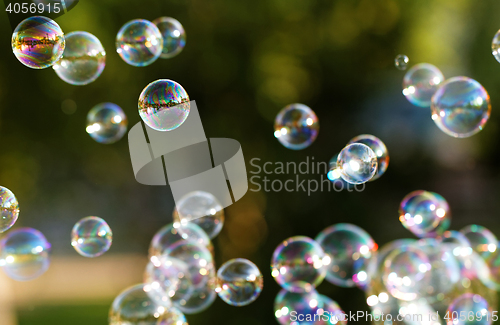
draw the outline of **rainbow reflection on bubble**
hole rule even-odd
[[[20,210],[19,209],[19,204],[15,196],[8,188],[0,186],[0,233],[4,232],[9,229],[14,225],[18,218]]]
[[[86,132],[97,142],[105,144],[111,144],[117,142],[123,137],[127,130],[128,121],[126,116],[122,109],[117,105],[113,103],[100,103],[92,108],[87,115],[87,123]]]
[[[488,325],[492,323],[492,308],[484,298],[478,294],[469,293],[465,293],[454,300],[447,310],[447,316],[450,316],[447,320],[447,325]],[[466,317],[463,317],[464,313]]]
[[[353,143],[347,145],[339,154],[337,160],[337,167],[343,180],[352,184],[362,184],[372,179],[376,173],[378,164],[376,155],[370,147],[361,143]]]
[[[263,288],[263,277],[260,271],[256,265],[250,261],[242,258],[236,258],[228,261],[221,266],[217,273],[217,286],[216,291],[221,299],[228,304],[234,306],[244,306],[249,304],[256,300],[260,294]]]
[[[337,302],[324,295],[319,295],[320,299],[319,306],[323,306],[317,310],[317,315],[321,317],[317,317],[318,321],[315,322],[314,325],[346,325],[348,318],[347,314],[341,309]]]
[[[158,28],[163,38],[163,47],[162,52],[160,58],[166,59],[174,57],[180,53],[183,49],[186,43],[186,34],[183,27],[181,23],[175,19],[170,17],[161,17],[152,21]]]
[[[162,52],[163,46],[163,38],[157,26],[148,20],[140,19],[136,19],[128,22],[121,27],[116,37],[116,46],[117,52],[126,63],[133,66],[146,66],[151,64],[159,58]]]
[[[439,86],[444,80],[444,76],[438,68],[428,63],[421,63],[412,67],[405,75],[403,81],[403,94],[408,100],[408,101],[414,105],[422,107],[429,107],[431,103],[431,98],[437,90]]]
[[[279,324],[284,325],[294,325],[298,324],[303,325],[315,325],[320,318],[320,316],[323,312],[324,302],[321,296],[315,290],[305,293],[298,293],[290,292],[284,289],[282,289],[275,298],[274,307],[275,316]],[[301,317],[302,318],[299,322],[297,317]]]
[[[317,116],[311,108],[303,104],[295,103],[296,104],[291,104],[282,109],[275,118],[274,131],[275,129],[274,135],[282,145],[289,149],[298,150],[304,149],[310,146],[315,140],[319,131],[319,124]]]
[[[476,225],[470,225],[461,229],[460,231],[469,241],[472,249],[485,259],[489,258],[494,252],[498,250],[498,242],[497,238],[491,231],[486,228],[482,226]]]
[[[387,149],[385,145],[378,137],[371,135],[367,134],[363,134],[355,137],[348,142],[348,144],[359,143],[367,145],[375,153],[377,160],[377,170],[374,176],[369,180],[372,181],[377,179],[384,174],[388,167],[389,161],[389,154]]]
[[[75,224],[72,230],[71,237],[71,244],[79,254],[85,257],[96,257],[101,255],[108,251],[112,243],[112,231],[106,221],[101,218],[94,216],[90,216],[82,219]]]

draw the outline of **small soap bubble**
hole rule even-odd
[[[112,242],[112,231],[106,221],[101,218],[94,216],[90,216],[82,219],[75,224],[72,230],[71,237],[71,244],[79,254],[85,257],[95,257],[100,256],[107,252],[111,246]]]
[[[444,80],[444,76],[438,68],[428,63],[422,63],[414,66],[405,74],[403,82],[403,93],[410,103],[417,106],[424,107],[429,107],[431,104],[431,99],[440,85]]]
[[[106,55],[104,48],[98,38],[88,32],[80,31],[68,33],[65,38],[66,42],[63,57],[52,66],[56,73],[63,81],[73,85],[86,85],[96,80],[101,74],[105,67]]]
[[[306,105],[295,103],[296,104],[291,104],[282,109],[276,117],[274,127],[275,131],[274,134],[281,144],[287,148],[295,150],[300,150],[309,147],[315,140],[319,131],[319,124],[318,119],[313,110]]]
[[[489,230],[485,227],[473,224],[465,227],[459,231],[469,240],[472,249],[478,254],[485,259],[488,259],[493,253],[497,251],[498,247],[498,240],[496,236]]]
[[[495,35],[492,41],[492,53],[495,58],[499,63],[500,61],[500,29]]]
[[[263,288],[263,277],[260,271],[256,265],[250,261],[242,258],[237,258],[224,263],[219,269],[217,273],[217,286],[216,291],[221,299],[228,304],[234,306],[244,306],[249,304],[256,300],[260,294]]]
[[[206,233],[197,225],[193,223],[188,223],[184,225],[177,223],[170,223],[159,230],[154,236],[151,242],[149,250],[149,257],[155,256],[159,257],[172,249],[185,242],[194,242],[210,249],[212,246],[210,239]]]
[[[49,258],[49,254],[51,249],[51,245],[40,231],[32,228],[19,228],[9,232],[0,240],[0,265],[8,276],[13,279],[19,281],[26,281],[34,279],[42,275],[48,268],[50,263]]]
[[[409,62],[409,57],[403,54],[400,54],[396,56],[395,61],[395,67],[400,70],[406,70]]]
[[[188,117],[190,110],[190,100],[188,95],[184,88],[178,83],[174,81],[166,79],[160,79],[149,84],[144,88],[140,95],[138,103],[139,114],[142,120],[151,128],[160,131],[171,131],[176,129],[182,125]]]
[[[116,44],[117,52],[120,56],[127,64],[140,67],[150,65],[160,57],[163,49],[163,38],[157,26],[148,20],[140,19],[136,19],[128,22],[122,26],[117,35],[116,40]]]
[[[174,57],[178,55],[183,49],[186,43],[186,34],[183,27],[180,22],[173,18],[169,17],[161,17],[152,21],[158,28],[163,38],[163,48],[162,53],[160,57],[166,59]]]
[[[320,245],[310,238],[303,236],[296,236],[287,239],[280,244],[275,250],[272,257],[271,266],[271,274],[279,285],[288,291],[297,292],[310,292],[324,280],[327,270],[325,266],[329,261]]]
[[[449,319],[447,321],[447,325],[487,325],[492,324],[492,308],[484,298],[478,294],[470,293],[465,293],[454,300],[447,310],[447,315],[449,315]],[[461,315],[466,315],[466,317],[461,317]]]
[[[9,229],[14,225],[18,218],[19,214],[19,204],[15,196],[8,188],[0,186],[0,207],[1,211],[0,216],[0,233],[4,232]]]
[[[363,134],[355,137],[350,140],[348,144],[359,143],[364,144],[370,147],[375,154],[377,158],[377,169],[376,174],[369,180],[372,181],[377,179],[384,174],[388,167],[389,161],[389,156],[388,151],[384,143],[380,139],[375,136],[367,134]]]
[[[315,290],[305,293],[298,293],[290,292],[284,289],[282,289],[275,298],[274,305],[275,316],[279,324],[284,325],[294,325],[299,323],[293,320],[293,311],[295,316],[301,315],[303,321],[300,321],[300,325],[315,325],[318,319],[318,315],[324,307],[324,302],[321,296]]]
[[[455,77],[447,80],[441,85],[432,98],[431,108],[432,118],[438,127],[445,133],[453,137],[460,138],[469,137],[481,131],[490,117],[491,109],[490,99],[489,95],[483,86],[478,82],[470,78],[464,77]]]
[[[93,107],[89,112],[87,116],[87,123],[86,132],[96,141],[105,144],[111,144],[120,140],[126,132],[128,123],[126,115],[120,107],[113,103],[102,103]]]
[[[12,36],[12,50],[18,60],[26,66],[35,69],[42,69],[50,67],[60,59],[63,54],[65,47],[65,38],[63,32],[59,26],[54,20],[41,16],[33,16],[22,21],[15,29]]]
[[[376,155],[370,147],[361,143],[352,143],[343,148],[338,157],[337,164],[342,178],[347,182],[353,184],[361,184],[370,180],[376,174],[378,165]]]

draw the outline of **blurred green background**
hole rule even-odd
[[[297,235],[316,236],[319,231],[334,223],[351,222],[367,230],[380,246],[392,240],[413,236],[400,225],[397,212],[400,200],[412,190],[423,189],[438,192],[448,200],[452,211],[451,230],[477,222],[500,236],[499,116],[496,112],[500,96],[500,65],[491,54],[491,39],[500,27],[500,1],[491,0],[244,0],[238,1],[218,0],[82,0],[74,9],[56,20],[65,32],[84,30],[98,37],[107,51],[106,68],[98,80],[82,88],[64,83],[51,68],[38,71],[25,67],[12,55],[10,40],[12,31],[4,11],[0,14],[0,184],[12,190],[20,202],[21,215],[15,227],[28,226],[41,230],[52,244],[54,265],[45,275],[27,284],[11,284],[16,323],[23,325],[107,324],[107,313],[112,300],[125,287],[106,289],[91,299],[79,297],[80,287],[106,288],[107,282],[121,276],[128,285],[142,281],[140,272],[131,273],[126,266],[100,277],[100,260],[146,256],[149,242],[158,228],[170,222],[174,205],[169,187],[142,186],[134,180],[126,137],[112,146],[95,143],[85,131],[87,111],[100,102],[114,102],[123,108],[131,126],[140,121],[137,109],[138,95],[149,82],[165,77],[179,82],[197,103],[207,137],[229,137],[241,142],[248,171],[256,170],[248,162],[253,158],[269,161],[328,161],[354,136],[367,132],[383,139],[392,157],[386,174],[361,192],[279,192],[249,191],[241,201],[226,209],[226,224],[222,234],[214,240],[217,266],[234,257],[247,257],[259,266],[265,277],[264,291],[256,302],[244,308],[230,307],[218,299],[208,311],[187,317],[190,324],[276,324],[272,305],[279,288],[270,275],[269,262],[274,248],[285,238]],[[441,132],[431,119],[429,109],[414,107],[401,95],[403,72],[394,68],[394,59],[400,52],[409,56],[411,65],[425,61],[438,66],[447,78],[462,75],[478,80],[491,94],[492,116],[483,131],[469,139],[454,139]],[[152,19],[168,15],[181,21],[187,33],[187,46],[179,56],[139,68],[127,65],[116,53],[114,39],[121,25],[134,18]],[[301,102],[315,110],[320,122],[319,136],[313,145],[299,152],[286,149],[273,137],[273,119],[281,108],[293,102]],[[76,221],[91,214],[104,218],[114,231],[113,245],[108,253],[94,261],[78,256],[70,245],[70,230]],[[325,282],[317,290],[337,301],[345,311],[367,310],[366,299],[360,289],[342,289]],[[47,279],[61,281],[59,299],[44,296],[53,291]],[[92,271],[81,281],[78,267],[55,266],[76,264]],[[289,179],[295,175],[269,175],[270,179]],[[41,295],[29,296],[32,288],[43,288]],[[322,174],[306,175],[306,179],[321,179]]]

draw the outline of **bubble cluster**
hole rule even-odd
[[[339,155],[338,154],[337,165],[341,177],[347,182],[353,184],[361,184],[366,182],[373,178],[377,171],[377,157],[370,147],[361,143],[352,143],[343,148]]]
[[[71,235],[71,244],[79,254],[85,257],[96,257],[101,255],[108,251],[112,243],[112,231],[106,221],[101,218],[94,216],[89,216],[78,221],[73,227]]]
[[[140,19],[136,19],[128,22],[121,27],[116,37],[116,46],[117,52],[120,56],[127,64],[138,67],[150,65],[160,57],[163,49],[163,38],[157,26],[148,20]]]
[[[160,79],[149,84],[144,88],[140,95],[138,103],[139,113],[142,120],[150,127],[155,130],[162,131],[171,131],[176,129],[182,125],[188,117],[190,110],[189,96],[183,87],[178,83],[174,81],[166,79]]]
[[[97,142],[105,144],[111,144],[117,142],[123,137],[127,130],[128,121],[126,116],[122,109],[117,105],[113,103],[102,103],[93,107],[87,114],[87,123],[86,132]]]
[[[317,116],[311,108],[303,104],[294,103],[287,106],[280,111],[276,117],[274,127],[275,130],[274,135],[282,145],[289,149],[298,150],[304,149],[310,146],[315,140],[319,131],[319,124]]]
[[[438,68],[428,63],[421,63],[414,66],[405,74],[403,82],[403,93],[411,104],[422,107],[429,107],[431,104],[431,98],[436,92],[441,83],[444,81],[444,76]]]
[[[237,258],[224,263],[219,269],[217,273],[217,286],[216,291],[221,299],[229,305],[238,306],[244,306],[249,304],[256,300],[260,294],[263,288],[263,277],[260,271],[256,265],[250,261],[242,258]]]
[[[400,70],[406,70],[409,62],[409,57],[403,54],[398,54],[400,55],[397,55],[394,61],[395,65],[396,68]]]
[[[389,161],[389,154],[387,149],[384,143],[380,139],[375,136],[367,134],[363,134],[355,137],[348,142],[348,144],[359,143],[367,145],[375,153],[377,160],[377,169],[375,175],[369,180],[372,181],[377,179],[384,174],[388,167]]]
[[[161,17],[152,21],[158,28],[163,38],[163,48],[160,57],[166,59],[174,57],[178,55],[183,49],[186,43],[186,34],[183,27],[180,22],[173,18],[169,17]]]
[[[13,226],[17,220],[19,215],[19,205],[17,200],[15,196],[8,188],[0,186],[0,207],[1,211],[0,216],[0,233],[5,232]]]

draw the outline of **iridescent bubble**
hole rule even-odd
[[[140,95],[138,105],[140,117],[147,125],[153,129],[160,131],[171,131],[176,129],[182,125],[188,117],[190,110],[189,96],[183,87],[178,83],[174,81],[166,79],[160,79],[149,84],[144,88]]]
[[[182,51],[186,43],[186,34],[183,27],[180,22],[173,18],[169,17],[161,17],[152,21],[158,28],[163,38],[163,48],[162,53],[160,57],[164,59],[175,57],[177,55]]]
[[[188,325],[187,320],[184,314],[177,308],[173,307],[169,307],[166,312],[165,312],[159,317],[157,322],[156,325]]]
[[[319,295],[320,297],[320,302],[317,304],[322,307],[318,309],[317,314],[321,316],[313,325],[346,325],[348,318],[347,314],[341,309],[338,303],[328,297],[323,295]]]
[[[307,106],[302,104],[294,103],[296,104],[291,104],[282,109],[276,117],[274,128],[275,130],[274,135],[282,145],[289,149],[298,150],[304,149],[310,146],[315,140],[319,131],[319,124],[318,119],[314,111]]]
[[[462,248],[470,248],[471,246],[469,241],[465,235],[458,231],[453,230],[449,230],[444,232],[442,236],[438,237],[438,239],[440,243],[445,245],[454,249],[455,248],[457,247]]]
[[[497,251],[498,247],[498,241],[496,236],[490,231],[486,228],[482,226],[476,225],[468,225],[459,231],[466,236],[470,243],[472,249],[485,259],[489,258],[493,252]]]
[[[284,289],[282,289],[275,298],[274,306],[275,316],[278,322],[283,325],[315,325],[320,318],[322,311],[324,302],[322,298],[315,290],[305,293],[298,293],[290,292]]]
[[[338,154],[337,154],[333,156],[329,162],[329,170],[327,174],[327,178],[333,183],[334,189],[334,190],[339,191],[346,189],[351,192],[355,185],[348,183],[341,178],[340,170],[337,166],[337,164]]]
[[[187,300],[180,300],[179,302],[175,302],[174,305],[181,310],[184,314],[196,314],[201,312],[209,308],[214,302],[216,300],[217,294],[215,291],[216,279],[215,273],[215,269],[213,267],[210,271],[210,282],[205,286],[194,290],[193,292]]]
[[[79,254],[85,257],[96,257],[101,255],[108,251],[112,243],[112,233],[111,229],[104,219],[94,216],[90,216],[82,219],[75,224],[72,230],[71,237],[71,244]]]
[[[56,73],[63,81],[73,85],[86,85],[96,80],[101,74],[105,67],[106,53],[99,39],[90,33],[83,31],[69,32],[65,37],[66,42],[63,56],[52,66]]]
[[[102,103],[93,107],[87,114],[87,123],[86,132],[97,142],[105,144],[111,144],[120,140],[126,132],[128,123],[126,115],[118,105],[111,103]]]
[[[212,245],[210,240],[206,233],[197,225],[193,223],[189,223],[184,225],[177,223],[174,224],[170,223],[159,230],[154,236],[151,242],[149,250],[149,257],[155,256],[159,257],[172,249],[185,242],[194,242],[210,249]]]
[[[194,223],[203,229],[212,240],[214,238],[219,234],[223,227],[224,221],[224,210],[215,196],[210,193],[202,191],[195,191],[187,194],[180,199],[175,210],[174,209],[173,218],[174,222],[178,222],[183,225],[190,223]]]
[[[492,41],[492,53],[495,58],[499,63],[500,61],[500,29],[495,35]]]
[[[263,285],[263,277],[260,271],[256,265],[250,261],[242,258],[236,258],[228,261],[221,266],[217,273],[217,286],[216,291],[221,299],[228,304],[234,306],[244,306],[249,304],[256,300],[262,291]]]
[[[26,281],[34,279],[43,274],[48,268],[50,263],[49,258],[49,254],[51,249],[51,245],[40,231],[32,228],[20,228],[11,231],[4,236],[0,242],[0,266],[2,266],[5,273],[11,278],[18,281]]]
[[[384,143],[380,139],[372,135],[364,134],[356,137],[350,140],[348,144],[359,143],[364,144],[370,147],[375,154],[377,158],[377,169],[376,173],[370,180],[370,182],[377,179],[384,174],[388,167],[389,161],[389,156],[388,151]]]
[[[400,70],[406,70],[409,62],[409,57],[403,54],[398,54],[400,55],[397,55],[394,61],[395,65],[396,68]]]
[[[43,69],[51,66],[60,59],[63,54],[65,47],[65,38],[63,32],[59,26],[54,20],[41,16],[33,16],[22,21],[15,29],[12,36],[12,49],[14,54],[21,63],[28,67],[35,69]]]
[[[478,82],[470,78],[464,77],[454,77],[445,81],[438,89],[432,98],[431,108],[432,118],[438,127],[445,133],[453,137],[460,138],[470,137],[483,129],[490,116],[491,110],[490,97],[484,87]]]
[[[347,182],[353,184],[361,184],[366,182],[373,178],[377,171],[377,156],[369,146],[361,143],[355,143],[351,144],[348,144],[339,154],[337,162],[341,177]]]
[[[303,236],[296,236],[287,239],[280,244],[275,250],[272,257],[271,266],[271,274],[279,285],[288,291],[297,292],[310,292],[324,280],[327,270],[325,266],[330,262],[330,258],[326,256],[320,245],[310,238]]]
[[[1,211],[0,216],[0,233],[4,232],[9,229],[14,225],[18,218],[19,214],[19,205],[17,200],[14,194],[7,188],[0,186],[0,207]]]
[[[163,46],[163,38],[157,26],[148,20],[140,19],[136,19],[128,22],[122,26],[117,35],[116,40],[116,44],[117,52],[126,63],[133,66],[146,66],[151,64],[159,58],[162,52]]]
[[[446,320],[448,325],[460,325],[471,324],[477,325],[488,324],[488,325],[492,323],[492,308],[484,298],[478,294],[466,293],[455,299],[448,309],[446,315],[450,318]]]
[[[326,279],[333,284],[344,287],[352,287],[356,285],[362,287],[368,283],[372,272],[369,268],[370,264],[370,260],[375,254],[378,247],[369,234],[359,227],[352,224],[340,223],[331,226],[323,230],[316,236],[315,241],[319,244],[330,261],[327,265],[327,270]]]
[[[406,228],[419,237],[433,237],[437,235],[441,235],[449,226],[451,214],[449,210],[449,206],[445,199],[440,195],[436,193],[421,190],[417,190],[410,193],[404,197],[400,204],[399,211],[399,219],[405,228]]]
[[[385,268],[384,262],[387,257],[395,250],[411,244],[417,241],[414,239],[410,239],[406,238],[404,239],[398,239],[385,244],[377,252],[377,258],[375,262],[377,266],[377,272],[376,276],[378,277],[382,276]]]
[[[444,76],[438,68],[428,63],[422,63],[414,66],[405,74],[403,82],[403,93],[411,104],[422,107],[429,107],[431,104],[431,98],[437,90],[439,86],[444,80]]]

